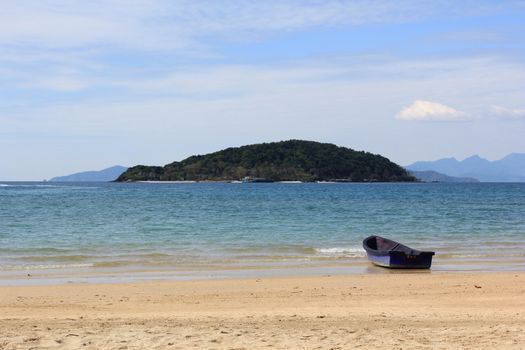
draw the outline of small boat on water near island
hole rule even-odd
[[[258,178],[248,177],[249,176],[245,177],[241,180],[243,184],[244,183],[272,183],[275,181],[271,180],[262,178]]]
[[[432,261],[432,257],[435,253],[432,251],[422,251],[416,250],[395,241],[373,235],[375,236],[370,236],[363,240],[363,247],[367,253],[368,258],[373,264],[384,267],[393,268],[420,269],[426,269],[430,268]]]

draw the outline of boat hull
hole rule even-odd
[[[432,258],[435,252],[427,251],[418,251],[394,241],[377,236],[370,236],[363,241],[363,246],[367,254],[369,260],[375,265],[388,268],[405,269],[430,269],[432,262]]]
[[[367,253],[369,261],[375,265],[388,268],[405,269],[428,269],[431,267],[432,259],[432,255],[428,254],[429,255],[410,256],[398,254],[378,255]]]

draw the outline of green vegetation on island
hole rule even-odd
[[[322,181],[372,182],[417,181],[405,169],[382,156],[338,146],[332,144],[298,140],[285,141],[250,145],[230,148],[209,154],[192,156],[181,161],[168,164],[163,167],[138,165],[130,168],[118,177],[117,181],[121,182],[128,181],[225,181],[240,180],[247,177],[276,181],[301,181],[305,182]]]

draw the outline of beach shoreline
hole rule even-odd
[[[37,286],[71,284],[109,284],[162,281],[187,281],[210,280],[260,278],[276,277],[280,278],[293,277],[310,277],[323,275],[342,276],[352,275],[403,274],[414,273],[418,274],[467,273],[505,273],[520,272],[525,270],[525,262],[521,259],[510,261],[487,260],[483,261],[463,259],[452,260],[448,259],[434,262],[431,269],[387,269],[376,266],[363,258],[357,259],[319,263],[300,264],[258,265],[212,266],[211,265],[176,268],[169,266],[161,268],[134,266],[125,266],[114,268],[96,268],[92,267],[76,268],[40,269],[0,271],[0,286]]]
[[[144,281],[149,273],[154,278],[174,279],[202,278],[204,273],[213,277],[243,277],[247,270],[270,270],[273,275],[294,274],[289,268],[305,271],[328,265],[337,265],[354,273],[366,273],[368,264],[362,242],[365,237],[378,234],[418,249],[435,251],[433,271],[525,270],[525,244],[521,238],[525,229],[523,219],[524,185],[500,184],[429,184],[422,186],[395,184],[311,186],[307,185],[229,186],[219,184],[202,186],[169,184],[154,186],[135,184],[93,183],[50,184],[46,183],[13,183],[0,191],[0,284],[15,283],[47,283],[47,278],[63,282],[86,282],[133,281],[134,275]]]
[[[154,349],[218,348],[222,349],[297,348],[404,348],[520,348],[525,342],[525,272],[456,272],[452,273],[419,273],[285,276],[177,281],[167,280],[101,284],[91,283],[77,283],[42,286],[0,286],[0,349],[60,348],[109,349],[138,349],[144,346]]]

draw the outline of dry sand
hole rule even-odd
[[[461,273],[325,276],[226,280],[146,282],[122,284],[82,284],[51,286],[0,287],[0,349],[222,349],[338,349],[371,348],[397,349],[446,348],[495,349],[525,349],[525,273]]]

